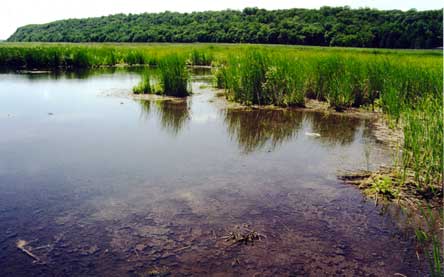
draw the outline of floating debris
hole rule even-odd
[[[99,252],[100,250],[100,248],[95,245],[91,245],[93,246],[88,246],[81,249],[80,251],[80,255],[85,256],[93,255]]]
[[[48,74],[52,73],[52,71],[46,70],[18,70],[17,73],[22,74]]]
[[[222,237],[227,242],[232,242],[231,246],[232,245],[239,244],[243,244],[247,245],[250,244],[254,244],[254,241],[260,240],[266,237],[254,230],[249,229],[247,224],[242,225],[244,226],[236,226],[234,231],[230,231],[226,236]]]
[[[18,240],[16,243],[17,248],[30,257],[34,260],[34,262],[42,263],[41,259],[30,251],[31,250],[26,249],[26,244],[27,246],[28,242],[24,240]]]
[[[164,267],[160,268],[154,267],[154,269],[151,269],[147,271],[142,273],[143,274],[139,274],[139,276],[146,277],[162,277],[171,276],[171,273],[167,267]]]
[[[240,265],[240,262],[238,258],[235,258],[232,262],[231,264],[232,266],[233,267],[237,265]]]
[[[316,133],[306,132],[305,134],[306,136],[315,137],[320,137],[322,136],[318,133]]]

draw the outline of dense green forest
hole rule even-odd
[[[171,12],[135,14],[120,14],[95,18],[62,20],[46,24],[25,26],[20,28],[10,37],[9,41],[84,42],[208,42],[294,44],[306,45],[393,48],[433,48],[442,46],[443,10],[425,11],[410,10],[405,12],[397,10],[383,11],[372,9],[351,9],[347,7],[323,7],[319,9],[294,9],[270,11],[256,8],[246,8],[242,11],[229,10],[186,13]]]

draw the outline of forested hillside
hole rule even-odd
[[[120,14],[95,18],[62,20],[46,24],[25,26],[20,28],[10,37],[9,41],[84,42],[191,42],[268,43],[333,46],[373,47],[384,48],[433,48],[442,46],[443,14],[442,10],[428,11],[383,11],[372,9],[359,9],[323,7],[317,10],[303,9],[276,10],[272,11],[255,8],[246,8],[242,11],[229,10],[186,13],[171,12],[135,14]]]

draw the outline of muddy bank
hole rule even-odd
[[[295,110],[313,112],[321,112],[329,115],[342,116],[353,117],[365,119],[375,119],[379,118],[381,114],[376,112],[372,112],[361,108],[349,108],[343,111],[337,111],[329,106],[329,104],[325,101],[321,101],[310,99],[306,99],[304,107],[283,107],[272,105],[249,105],[247,106],[242,104],[227,100],[223,91],[224,90],[216,90],[215,96],[220,100],[218,101],[224,102],[225,108],[230,109],[259,110],[257,109],[270,110]]]
[[[382,204],[390,202],[393,202],[404,207],[416,210],[420,207],[430,207],[437,210],[443,208],[443,191],[441,186],[431,186],[424,190],[418,189],[418,185],[414,180],[414,173],[410,171],[403,172],[402,168],[390,167],[383,167],[375,171],[364,171],[350,172],[339,176],[339,178],[348,184],[357,186],[367,196]]]

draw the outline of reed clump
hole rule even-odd
[[[188,83],[189,79],[189,74],[186,66],[186,62],[184,58],[176,54],[171,54],[171,55],[163,57],[158,61],[159,65],[156,70],[146,69],[142,74],[142,78],[138,85],[133,88],[133,93],[138,94],[156,94],[169,96],[182,97],[188,96],[190,92]]]
[[[0,43],[0,67],[16,69],[43,69],[66,68],[88,68],[105,66],[126,65],[130,66],[139,65],[144,65],[157,66],[163,57],[176,53],[187,59],[187,64],[195,66],[209,66],[220,57],[226,54],[227,50],[220,46],[202,44],[198,46],[194,45],[192,46],[176,44],[169,45],[155,44],[93,44],[49,43]]]
[[[222,66],[216,73],[216,80],[217,86],[226,89],[228,97],[233,100],[248,105],[266,105],[289,106],[304,106],[303,78],[304,76],[303,62],[296,65],[289,61],[283,56],[271,56],[263,51],[254,49],[235,56],[229,57],[227,64]]]
[[[190,55],[190,57],[188,61],[187,60],[188,64],[195,66],[211,66],[212,63],[214,59],[214,57],[211,51],[207,50],[203,50],[193,49]]]
[[[154,88],[152,87],[150,77],[150,73],[147,71],[146,71],[142,74],[142,78],[138,85],[133,88],[133,93],[136,94],[150,94],[154,92],[155,92]]]
[[[189,95],[188,84],[189,75],[187,70],[186,65],[185,59],[176,54],[172,54],[161,59],[159,63],[160,85],[162,90],[162,94],[170,96],[183,97]]]

